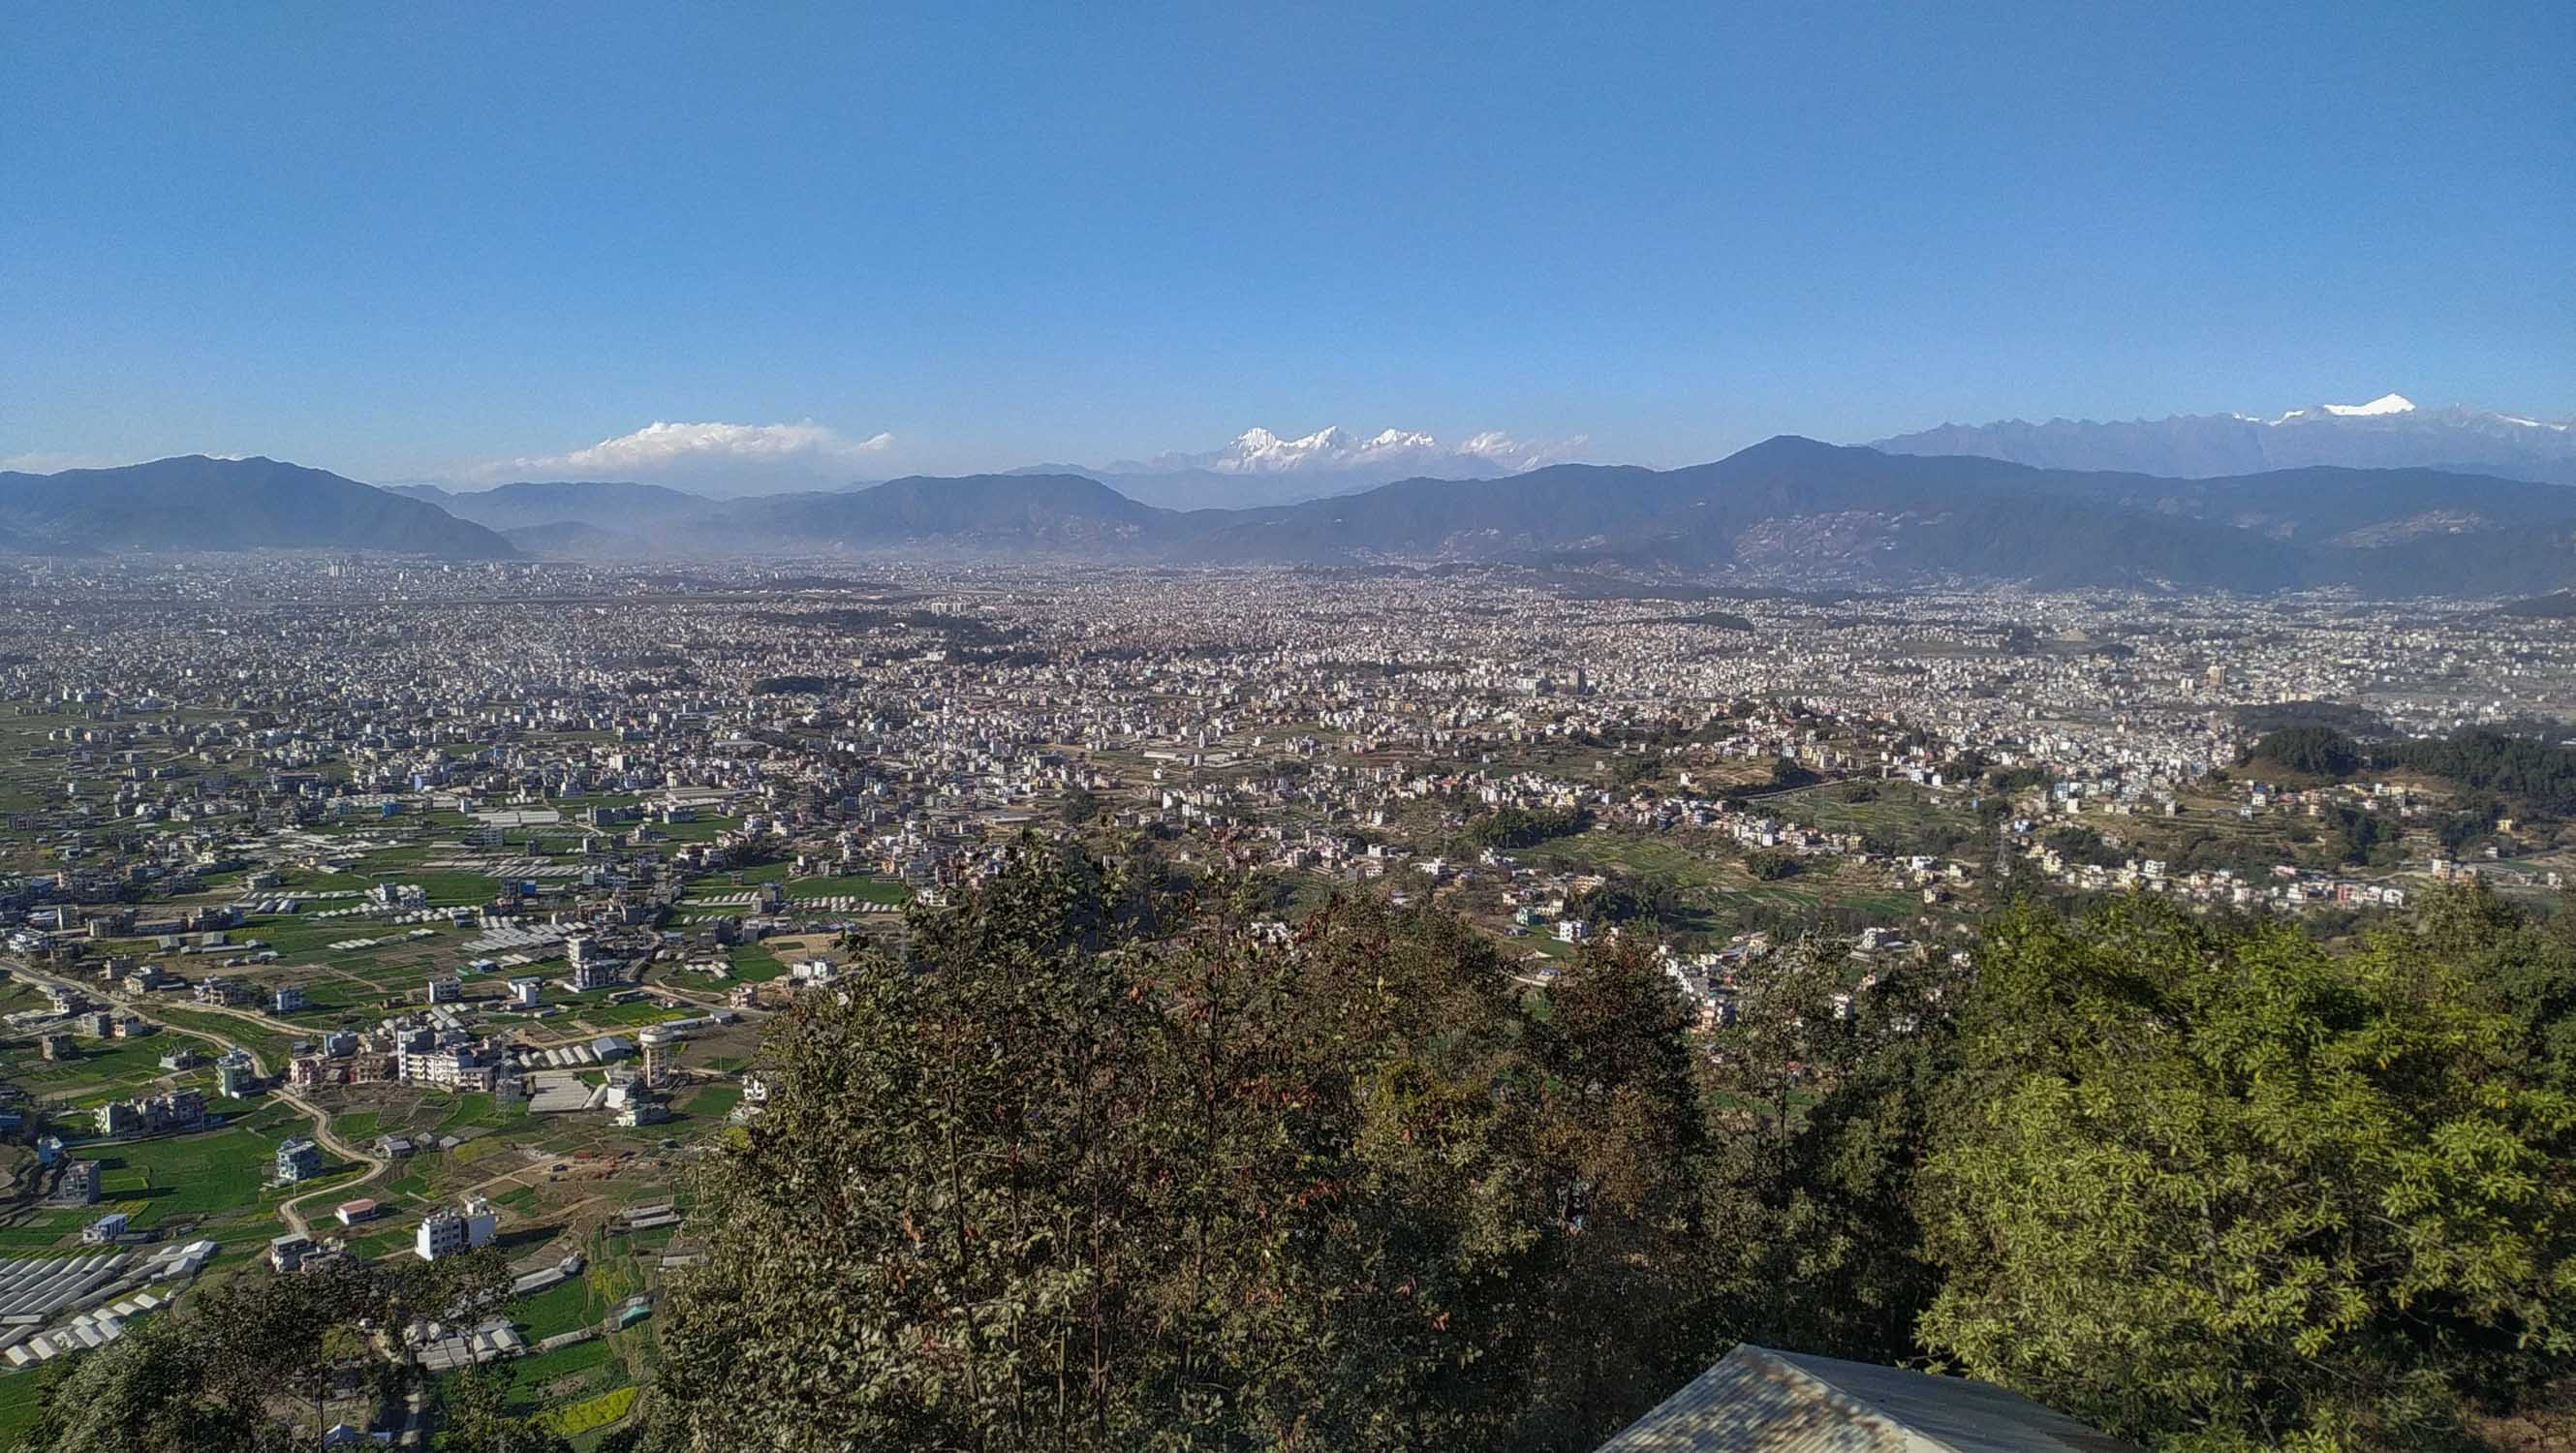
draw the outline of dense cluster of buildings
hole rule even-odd
[[[214,1105],[278,1083],[295,1095],[377,1085],[522,1100],[533,1115],[587,1112],[630,1130],[669,1118],[679,1044],[795,994],[832,992],[846,964],[808,947],[764,982],[734,982],[735,950],[785,932],[874,931],[895,900],[941,898],[990,869],[1026,831],[1119,833],[1318,886],[1445,901],[1516,945],[1518,971],[1544,982],[1566,946],[1649,929],[1609,906],[1642,844],[1743,890],[1803,872],[1805,898],[1846,907],[1856,994],[1894,963],[1952,957],[1981,886],[2010,874],[2241,910],[2396,909],[2437,878],[2558,889],[2576,845],[2559,825],[2496,821],[2456,848],[2431,831],[2453,804],[2407,780],[2289,784],[2229,775],[2266,720],[2330,705],[2409,735],[2576,713],[2576,633],[2454,602],[2360,615],[2333,595],[2254,600],[2001,590],[1819,595],[1569,580],[1541,571],[1057,571],[1038,566],[701,567],[649,573],[582,565],[425,566],[232,558],[173,567],[119,559],[34,566],[45,592],[0,595],[0,712],[31,718],[0,847],[0,947],[43,974],[44,1004],[8,1016],[46,1062],[151,1033],[151,1009],[176,1024],[243,1025],[283,1053],[170,1042],[152,1092],[81,1103],[100,1138],[182,1134],[222,1122]],[[1658,941],[1660,961],[1709,1027],[1746,1013],[1741,984],[1778,938],[1751,921]],[[109,1298],[45,1350],[116,1335],[113,1272],[136,1232],[111,1210],[82,1233],[102,1251],[57,1273]],[[478,1195],[420,1220],[410,1249],[432,1261],[489,1244],[500,1214]],[[325,981],[317,962],[430,944],[440,961],[402,983]],[[417,1330],[422,1358],[453,1366],[518,1350],[509,1325]],[[99,1207],[100,1168],[52,1141],[35,1184],[49,1205]],[[261,1179],[293,1187],[333,1169],[315,1137],[278,1142]],[[2302,845],[2358,814],[2383,852],[2351,862]],[[269,1249],[281,1271],[329,1253],[295,1222]],[[605,1016],[649,998],[641,1013],[560,1029],[567,1002]],[[759,1114],[766,1084],[752,1076],[735,1116]],[[344,1229],[377,1214],[357,1199],[335,1212]],[[1920,811],[1872,817],[1882,795]]]

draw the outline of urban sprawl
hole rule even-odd
[[[760,1026],[1031,839],[1083,838],[1195,872],[1247,873],[1283,922],[1343,894],[1443,905],[1497,939],[1533,987],[1587,940],[1642,936],[1711,1027],[1731,1021],[1737,970],[1800,933],[1847,942],[1856,982],[1899,956],[1964,955],[1970,926],[2012,891],[2161,894],[2203,910],[2362,925],[2440,880],[2479,877],[2504,895],[2555,896],[2576,872],[2576,831],[2408,771],[2300,774],[2252,752],[2271,730],[2362,721],[2402,739],[2576,716],[2576,632],[2468,600],[2365,607],[2343,595],[2236,598],[1984,589],[1897,594],[1679,590],[1498,568],[1192,571],[830,561],[686,568],[217,556],[34,564],[0,574],[0,1130],[11,1178],[0,1217],[0,1368],[27,1369],[92,1349],[231,1266],[507,1250],[512,1299],[480,1324],[400,1329],[425,1367],[504,1364],[516,1386],[592,1427],[616,1419],[650,1368],[656,1288],[692,1257],[686,1169],[711,1136],[761,1110]]]

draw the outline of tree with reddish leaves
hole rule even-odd
[[[1224,878],[1176,898],[1121,864],[1033,845],[953,906],[923,913],[906,955],[877,957],[804,1001],[771,1035],[769,1106],[718,1153],[700,1205],[710,1255],[665,1307],[665,1375],[650,1400],[647,1441],[659,1447],[1241,1448],[1587,1447],[1662,1395],[1707,1355],[1694,1185],[1701,1139],[1680,1004],[1662,973],[1635,951],[1591,955],[1545,998],[1526,995],[1491,946],[1448,917],[1338,902],[1296,926],[1256,924],[1245,884]]]

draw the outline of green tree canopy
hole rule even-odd
[[[2339,778],[2358,770],[2362,763],[2362,753],[2353,738],[2334,728],[2314,725],[2288,726],[2267,733],[2248,751],[2244,760],[2249,763],[2268,763],[2280,769],[2308,775]]]
[[[681,1448],[1585,1447],[1672,1388],[1705,1358],[1695,1213],[1700,1130],[1679,1002],[1661,971],[1637,951],[1588,954],[1542,1004],[1526,1003],[1490,946],[1450,918],[1337,904],[1284,936],[1254,931],[1232,897],[1183,904],[1140,891],[1120,867],[1032,846],[952,908],[922,913],[910,956],[873,958],[771,1027],[768,1107],[720,1151],[703,1191],[709,1262],[678,1285],[661,1319],[667,1370],[653,1403],[654,1440]]]
[[[2454,1428],[2464,1399],[2495,1395],[2568,1364],[2576,1283],[2568,1253],[2576,1222],[2576,1103],[2534,1071],[2528,1027],[2423,936],[2380,933],[2356,954],[2333,955],[2290,926],[2214,929],[2154,900],[2121,900],[2074,924],[2025,909],[1999,924],[1981,951],[1951,1104],[1921,1184],[1921,1210],[1945,1281],[1921,1327],[1925,1342],[1972,1373],[2005,1382],[2097,1424],[2171,1448],[2424,1447]]]
[[[1734,973],[1734,1021],[1714,1034],[1712,1084],[1717,1127],[1707,1216],[1718,1256],[1722,1330],[1728,1338],[1858,1359],[1894,1363],[1916,1354],[1913,1325],[1937,1286],[1908,1197],[1933,1119],[1932,1097],[1949,1060],[1948,975],[1907,961],[1865,974],[1843,940],[1810,935],[1748,961]]]
[[[373,1387],[384,1403],[395,1404],[423,1375],[389,1331],[413,1320],[439,1320],[485,1313],[506,1293],[510,1277],[500,1252],[488,1250],[438,1261],[333,1259],[284,1277],[249,1271],[193,1294],[181,1309],[143,1321],[114,1343],[77,1359],[62,1380],[47,1389],[27,1446],[57,1453],[197,1453],[205,1449],[258,1450],[311,1447],[324,1426],[323,1400],[334,1385],[346,1381]]]

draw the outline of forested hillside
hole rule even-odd
[[[2267,733],[2246,754],[2247,763],[2312,776],[2342,778],[2362,770],[2409,771],[2446,779],[2473,794],[2484,794],[2518,806],[2520,810],[2559,816],[2576,814],[2576,750],[2539,737],[2486,728],[2464,730],[2446,738],[2418,738],[2366,744],[2341,731],[2324,726],[2298,726]]]

